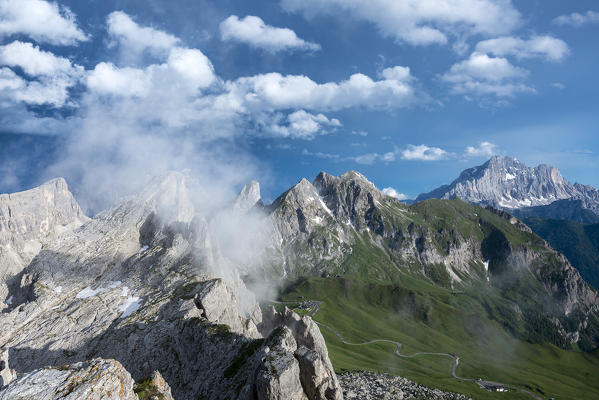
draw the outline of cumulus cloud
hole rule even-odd
[[[375,0],[368,1],[358,0],[281,0],[282,7],[288,12],[301,12],[308,17],[323,14],[338,16],[348,15],[354,19],[366,21],[375,25],[383,36],[392,38],[399,42],[415,45],[446,44],[449,35],[464,36],[477,34],[496,35],[509,33],[521,23],[520,14],[512,5],[510,0]]]
[[[119,68],[108,62],[101,62],[87,75],[87,87],[97,93],[124,96],[143,96],[148,94],[152,85],[152,77],[151,70],[146,70],[126,67]]]
[[[274,109],[297,108],[312,110],[337,110],[354,107],[366,107],[374,109],[396,109],[410,106],[419,101],[408,76],[402,76],[402,80],[392,79],[384,79],[376,81],[366,75],[358,73],[351,75],[349,79],[338,83],[334,82],[318,83],[303,75],[282,75],[278,73],[268,73],[249,77],[242,77],[228,84],[230,95],[235,97],[249,109]]]
[[[494,144],[487,141],[483,141],[477,146],[470,146],[466,147],[464,155],[467,157],[489,157],[495,154],[496,152],[497,145]]]
[[[442,149],[437,147],[430,147],[426,145],[423,144],[419,145],[408,145],[406,149],[401,150],[400,154],[402,159],[406,160],[421,161],[435,161],[444,159],[448,157],[449,153]]]
[[[50,52],[40,50],[39,47],[27,42],[15,41],[11,43],[0,47],[0,64],[12,67],[21,67],[25,73],[32,76],[42,75],[73,74],[75,70],[82,70],[82,67],[74,67],[69,59],[56,56]]]
[[[528,76],[528,71],[513,65],[505,58],[501,57],[491,57],[485,53],[473,52],[469,58],[453,65],[448,72],[447,72],[440,78],[451,85],[453,93],[458,94],[475,95],[479,96],[490,95],[494,95],[498,97],[513,97],[516,93],[523,92],[535,93],[534,89],[522,83],[522,79]]]
[[[300,39],[293,30],[286,28],[281,28],[268,25],[259,17],[250,15],[240,19],[237,15],[232,15],[220,23],[221,38],[225,41],[234,41],[244,43],[256,48],[261,48],[274,53],[285,50],[302,50],[315,51],[320,50],[320,45]]]
[[[579,13],[574,13],[567,15],[561,15],[557,17],[552,22],[557,25],[567,25],[575,27],[579,27],[586,24],[593,23],[599,23],[599,12],[590,10],[583,14]]]
[[[302,110],[297,110],[286,117],[288,124],[285,125],[273,124],[270,128],[275,135],[281,137],[288,137],[306,139],[312,139],[317,135],[327,133],[327,128],[334,129],[341,126],[340,121],[334,118],[330,119],[321,113],[315,115]]]
[[[67,59],[39,49],[39,47],[25,42],[15,41],[9,44],[0,47],[0,66],[4,66],[1,70],[0,96],[6,99],[10,99],[15,102],[21,102],[31,105],[47,105],[55,107],[62,107],[67,103],[69,96],[68,89],[78,83],[84,75],[82,66],[74,65]],[[28,77],[26,79],[5,66],[13,68],[20,68]]]
[[[144,51],[148,51],[156,56],[167,55],[169,51],[179,43],[179,39],[172,35],[150,27],[144,27],[139,25],[128,15],[121,11],[116,11],[108,14],[107,21],[108,33],[114,42],[123,47],[123,53],[129,57],[141,55]]]
[[[87,37],[77,26],[74,14],[66,7],[62,6],[42,0],[0,0],[0,36],[8,36],[20,34],[26,35],[39,42],[49,43],[55,45],[73,45],[80,41],[86,41]]]
[[[528,40],[524,40],[516,37],[506,36],[482,41],[477,44],[476,49],[477,53],[485,53],[492,54],[496,56],[514,56],[519,59],[530,58],[544,58],[550,61],[562,61],[569,52],[569,48],[565,42],[559,39],[549,36],[534,36]]]
[[[387,187],[382,189],[382,192],[387,195],[395,198],[398,200],[404,200],[408,199],[408,196],[402,193],[400,193],[395,189],[391,187]]]

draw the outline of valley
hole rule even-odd
[[[416,278],[407,276],[403,281],[414,288],[416,304],[430,304],[428,314],[420,314],[399,306],[399,302],[394,302],[390,293],[406,288],[399,284],[372,283],[364,285],[342,278],[319,278],[301,279],[288,287],[282,297],[288,301],[308,298],[321,300],[322,304],[314,316],[315,321],[334,330],[321,328],[337,373],[365,369],[404,376],[419,383],[449,391],[463,393],[477,399],[505,398],[505,394],[481,389],[476,380],[499,382],[531,392],[532,397],[576,399],[589,394],[599,395],[599,387],[591,378],[599,366],[599,354],[566,351],[547,344],[531,344],[514,338],[494,321],[489,319],[468,295],[461,294],[456,296],[449,291],[440,290],[425,282],[414,282]],[[510,398],[530,399],[531,395],[510,390]],[[400,341],[401,352],[408,357],[396,357]],[[344,343],[367,343],[358,347]],[[454,361],[459,354],[459,365]],[[453,378],[466,378],[462,382]]]

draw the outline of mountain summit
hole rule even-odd
[[[571,183],[563,177],[557,168],[543,164],[533,168],[527,166],[515,158],[495,156],[482,165],[464,170],[457,179],[448,185],[444,185],[430,192],[419,195],[417,201],[435,198],[445,199],[458,198],[475,204],[488,205],[508,210],[519,209],[526,209],[532,207],[545,207],[557,201],[566,200],[574,205],[578,204],[580,208],[599,213],[599,190],[593,187],[576,183]],[[536,209],[537,213],[547,213],[550,209],[554,213],[560,211],[553,208]]]

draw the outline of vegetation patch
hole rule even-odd
[[[244,345],[241,349],[237,355],[233,360],[231,364],[224,372],[225,378],[232,378],[237,374],[241,367],[245,365],[249,358],[261,347],[264,342],[264,339],[257,339],[249,342]]]

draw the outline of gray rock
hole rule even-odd
[[[17,274],[38,254],[44,244],[60,234],[78,227],[88,220],[70,192],[64,179],[58,178],[47,182],[37,188],[13,194],[0,194],[0,310],[12,304],[5,282],[8,278]]]
[[[402,377],[370,372],[351,372],[338,375],[343,388],[345,399],[350,400],[415,400],[420,399],[443,400],[468,400],[468,397],[460,394],[442,391],[437,389],[433,389],[419,384]]]
[[[258,370],[256,381],[256,394],[258,400],[269,400],[273,399],[282,400],[288,399],[293,400],[303,400],[307,398],[300,380],[300,369],[298,360],[293,356],[297,346],[291,332],[288,328],[280,328],[272,333],[267,342],[268,352]]]
[[[8,349],[0,349],[0,389],[7,385],[16,378],[16,371],[11,369],[9,363],[9,353]]]
[[[308,316],[301,317],[286,307],[284,313],[279,313],[270,308],[264,314],[263,319],[265,326],[283,326],[289,329],[297,345],[297,349],[294,353],[299,363],[301,382],[305,392],[310,400],[338,400],[343,399],[342,391],[329,358],[328,353],[324,339],[316,323]],[[289,346],[290,351],[294,346]]]
[[[30,372],[15,380],[6,387],[0,391],[0,400],[52,400],[56,399],[75,400],[83,399],[100,400],[111,398],[126,400],[138,400],[133,388],[134,382],[131,376],[118,361],[113,360],[95,359],[90,361],[82,362],[57,368],[43,368]]]

